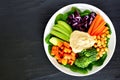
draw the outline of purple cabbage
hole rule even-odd
[[[84,15],[86,16],[81,17],[79,12],[76,10],[73,14],[69,15],[67,20],[68,24],[72,26],[73,30],[78,30],[82,31],[87,32],[92,22],[96,15],[96,13],[94,12],[92,12],[88,15]]]

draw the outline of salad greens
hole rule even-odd
[[[48,49],[49,53],[51,53],[52,47],[57,45],[58,43],[59,42],[62,40],[62,42],[67,41],[65,42],[69,42],[70,35],[74,30],[78,30],[82,31],[87,32],[92,22],[96,16],[96,13],[95,12],[91,12],[91,11],[87,9],[83,11],[82,11],[79,9],[75,7],[72,7],[71,10],[63,14],[61,13],[57,15],[55,19],[55,23],[50,33],[51,34],[48,34],[46,38],[45,39],[45,40],[48,45]],[[70,69],[71,71],[85,74],[88,73],[89,70],[92,70],[93,66],[101,66],[104,62],[107,56],[107,52],[105,52],[105,54],[101,55],[103,56],[99,58],[101,59],[97,59],[96,57],[98,53],[97,49],[95,48],[97,47],[90,47],[92,48],[82,50],[81,52],[77,53],[76,54],[76,58],[73,64],[71,65],[72,64],[67,64],[68,63],[66,62],[65,61],[65,59],[63,63],[65,63],[66,63],[66,64],[64,65],[60,63],[61,65],[66,67]],[[109,33],[111,34],[112,32],[108,23],[106,23],[106,25],[109,29]],[[110,38],[107,38],[107,42],[106,44],[108,48],[108,43]],[[57,37],[53,39],[51,40],[53,41],[50,41],[52,37]],[[56,57],[59,58],[59,56]],[[60,39],[61,39],[61,40],[57,40]],[[54,45],[55,43],[56,45]],[[57,38],[59,39],[56,39]],[[63,58],[63,55],[62,56]]]
[[[75,64],[77,66],[81,68],[85,68],[89,66],[88,65],[94,61],[96,61],[96,57],[97,51],[95,48],[93,48],[89,49],[83,50],[85,51],[81,53],[85,55],[79,56],[80,57],[76,59]],[[79,54],[80,54],[80,53],[79,52]]]

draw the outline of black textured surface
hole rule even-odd
[[[120,1],[118,0],[0,0],[0,80],[120,80],[120,53],[119,55],[120,47],[120,31],[119,33],[120,27]],[[79,2],[91,4],[101,9],[109,16],[113,23],[116,31],[117,39],[117,43],[115,53],[108,65],[100,71],[93,75],[92,75],[85,77],[75,77],[67,75],[57,70],[49,61],[45,53],[43,46],[43,33],[46,25],[51,16],[59,9],[69,4],[76,3],[81,3]]]

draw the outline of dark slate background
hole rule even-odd
[[[120,80],[120,31],[119,33],[120,27],[120,0],[0,0],[0,80]],[[46,55],[43,46],[43,35],[45,27],[48,21],[53,14],[59,9],[67,5],[74,3],[87,3],[95,6],[101,9],[109,16],[113,23],[116,31],[117,38],[117,42],[116,49],[114,55],[108,65],[100,71],[93,75],[92,75],[85,77],[75,77],[67,75],[59,71],[51,64]]]

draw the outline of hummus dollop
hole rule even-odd
[[[92,37],[94,36],[90,36],[87,32],[84,32],[76,30],[72,32],[70,36],[70,45],[74,53],[76,53],[80,52],[84,49],[87,49],[93,46],[95,42],[94,38]]]

